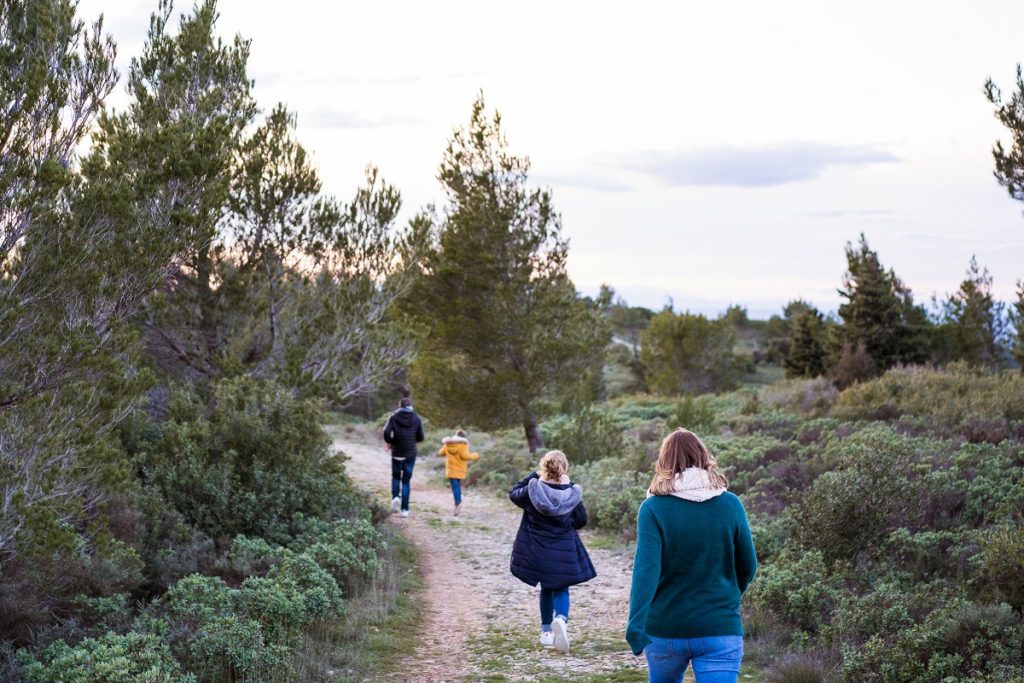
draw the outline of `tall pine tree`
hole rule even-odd
[[[1001,362],[1003,353],[1001,344],[1005,331],[1005,323],[1002,303],[995,300],[992,293],[993,280],[987,269],[979,268],[976,258],[972,256],[966,275],[957,292],[950,295],[943,304],[943,322],[946,329],[950,353],[953,359],[965,361],[969,364],[977,366],[995,366]]]
[[[823,317],[817,309],[807,304],[797,310],[790,318],[790,328],[788,337],[787,350],[783,363],[787,377],[817,377],[824,374],[827,369],[826,334]],[[786,308],[788,313],[793,304]]]
[[[224,246],[215,238],[228,212],[233,165],[244,132],[257,114],[247,70],[249,42],[238,37],[226,43],[216,35],[216,0],[201,0],[190,13],[181,17],[176,33],[171,27],[172,1],[160,0],[141,56],[132,60],[128,82],[130,101],[127,111],[102,117],[87,168],[93,182],[120,189],[130,201],[127,210],[137,222],[167,227],[189,245],[170,271],[164,289],[148,301],[142,321],[148,348],[158,367],[176,377],[207,378],[217,374],[219,357],[227,340],[219,323],[235,303],[225,298],[229,290],[218,287],[218,268],[226,256]]]
[[[427,329],[422,350],[414,365],[412,379],[418,401],[431,416],[451,424],[468,422],[485,428],[521,424],[531,452],[544,447],[538,420],[557,400],[573,396],[601,366],[609,333],[598,309],[578,295],[566,272],[567,241],[562,237],[560,219],[552,205],[550,191],[527,187],[528,159],[510,154],[499,115],[488,116],[482,94],[473,104],[468,126],[453,133],[437,174],[448,198],[423,263],[423,275],[408,302],[411,310]]]
[[[838,342],[842,347],[855,348],[862,344],[878,369],[883,370],[899,363],[922,362],[927,356],[927,329],[922,327],[925,323],[920,307],[914,305],[910,291],[899,279],[891,269],[886,270],[862,233],[858,245],[846,244],[848,269],[843,279],[843,287],[837,291],[846,301],[838,309],[842,324],[837,331]]]
[[[1011,306],[1010,318],[1013,330],[1013,335],[1011,349],[1011,354],[1017,362],[1022,373],[1024,373],[1024,281],[1017,280],[1016,297]]]
[[[985,92],[988,99],[996,107],[995,116],[1011,134],[1011,145],[1009,149],[1005,148],[1000,140],[995,143],[992,150],[995,166],[994,174],[999,183],[1006,188],[1011,197],[1019,201],[1024,201],[1024,73],[1018,64],[1016,78],[1016,89],[1008,100],[1004,101],[1000,88],[990,79],[985,83]]]

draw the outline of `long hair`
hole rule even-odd
[[[674,478],[688,468],[695,467],[707,471],[712,488],[726,488],[728,484],[727,479],[718,468],[716,460],[698,436],[686,429],[679,428],[667,436],[662,442],[655,470],[655,474],[649,490],[652,495],[670,495],[673,491]]]
[[[563,476],[567,474],[568,468],[568,461],[566,456],[562,451],[554,450],[545,454],[541,459],[539,463],[538,472],[543,479],[554,482],[559,482]]]

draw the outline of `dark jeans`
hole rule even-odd
[[[540,607],[541,625],[543,631],[550,630],[554,616],[561,616],[568,619],[570,603],[569,592],[569,588],[565,587],[557,589],[545,589],[541,586],[539,603]]]
[[[401,510],[409,510],[410,483],[415,463],[415,457],[408,457],[403,460],[392,459],[392,497],[397,497],[401,494]]]
[[[460,505],[462,500],[461,489],[461,479],[451,478],[449,480],[453,494],[454,498],[455,505]]]
[[[742,636],[726,636],[666,639],[650,636],[651,642],[644,650],[649,669],[649,683],[680,683],[688,666],[692,662],[696,683],[736,683],[744,650]]]

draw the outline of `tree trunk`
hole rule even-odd
[[[531,416],[529,416],[524,419],[524,431],[528,445],[531,454],[535,454],[538,450],[546,448],[536,419]]]

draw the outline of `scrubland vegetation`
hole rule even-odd
[[[750,320],[740,305],[715,316],[631,306],[606,286],[595,298],[579,295],[566,271],[568,247],[550,191],[528,185],[529,160],[512,153],[498,114],[489,112],[481,94],[443,152],[438,175],[446,200],[397,225],[402,196],[372,166],[348,203],[324,191],[284,104],[260,111],[247,70],[249,42],[219,37],[215,2],[202,0],[179,19],[169,1],[158,2],[145,47],[126,75],[129,103],[123,112],[105,109],[104,100],[118,84],[113,38],[77,18],[70,0],[9,0],[0,7],[0,678],[38,683],[320,680],[380,674],[415,636],[414,558],[374,502],[352,485],[321,426],[329,410],[378,417],[405,392],[436,430],[468,426],[483,457],[468,482],[503,489],[530,469],[542,448],[562,448],[585,492],[592,525],[628,543],[661,437],[680,425],[704,435],[750,514],[762,568],[744,603],[749,656],[772,681],[996,682],[1024,680],[1024,284],[1010,303],[995,300],[990,274],[971,257],[959,288],[924,306],[862,236],[846,245],[847,271],[837,276],[842,302],[834,315],[797,298],[768,321]],[[986,92],[1014,142],[995,147],[996,178],[1021,200],[1024,80],[1008,100],[990,83]]]

